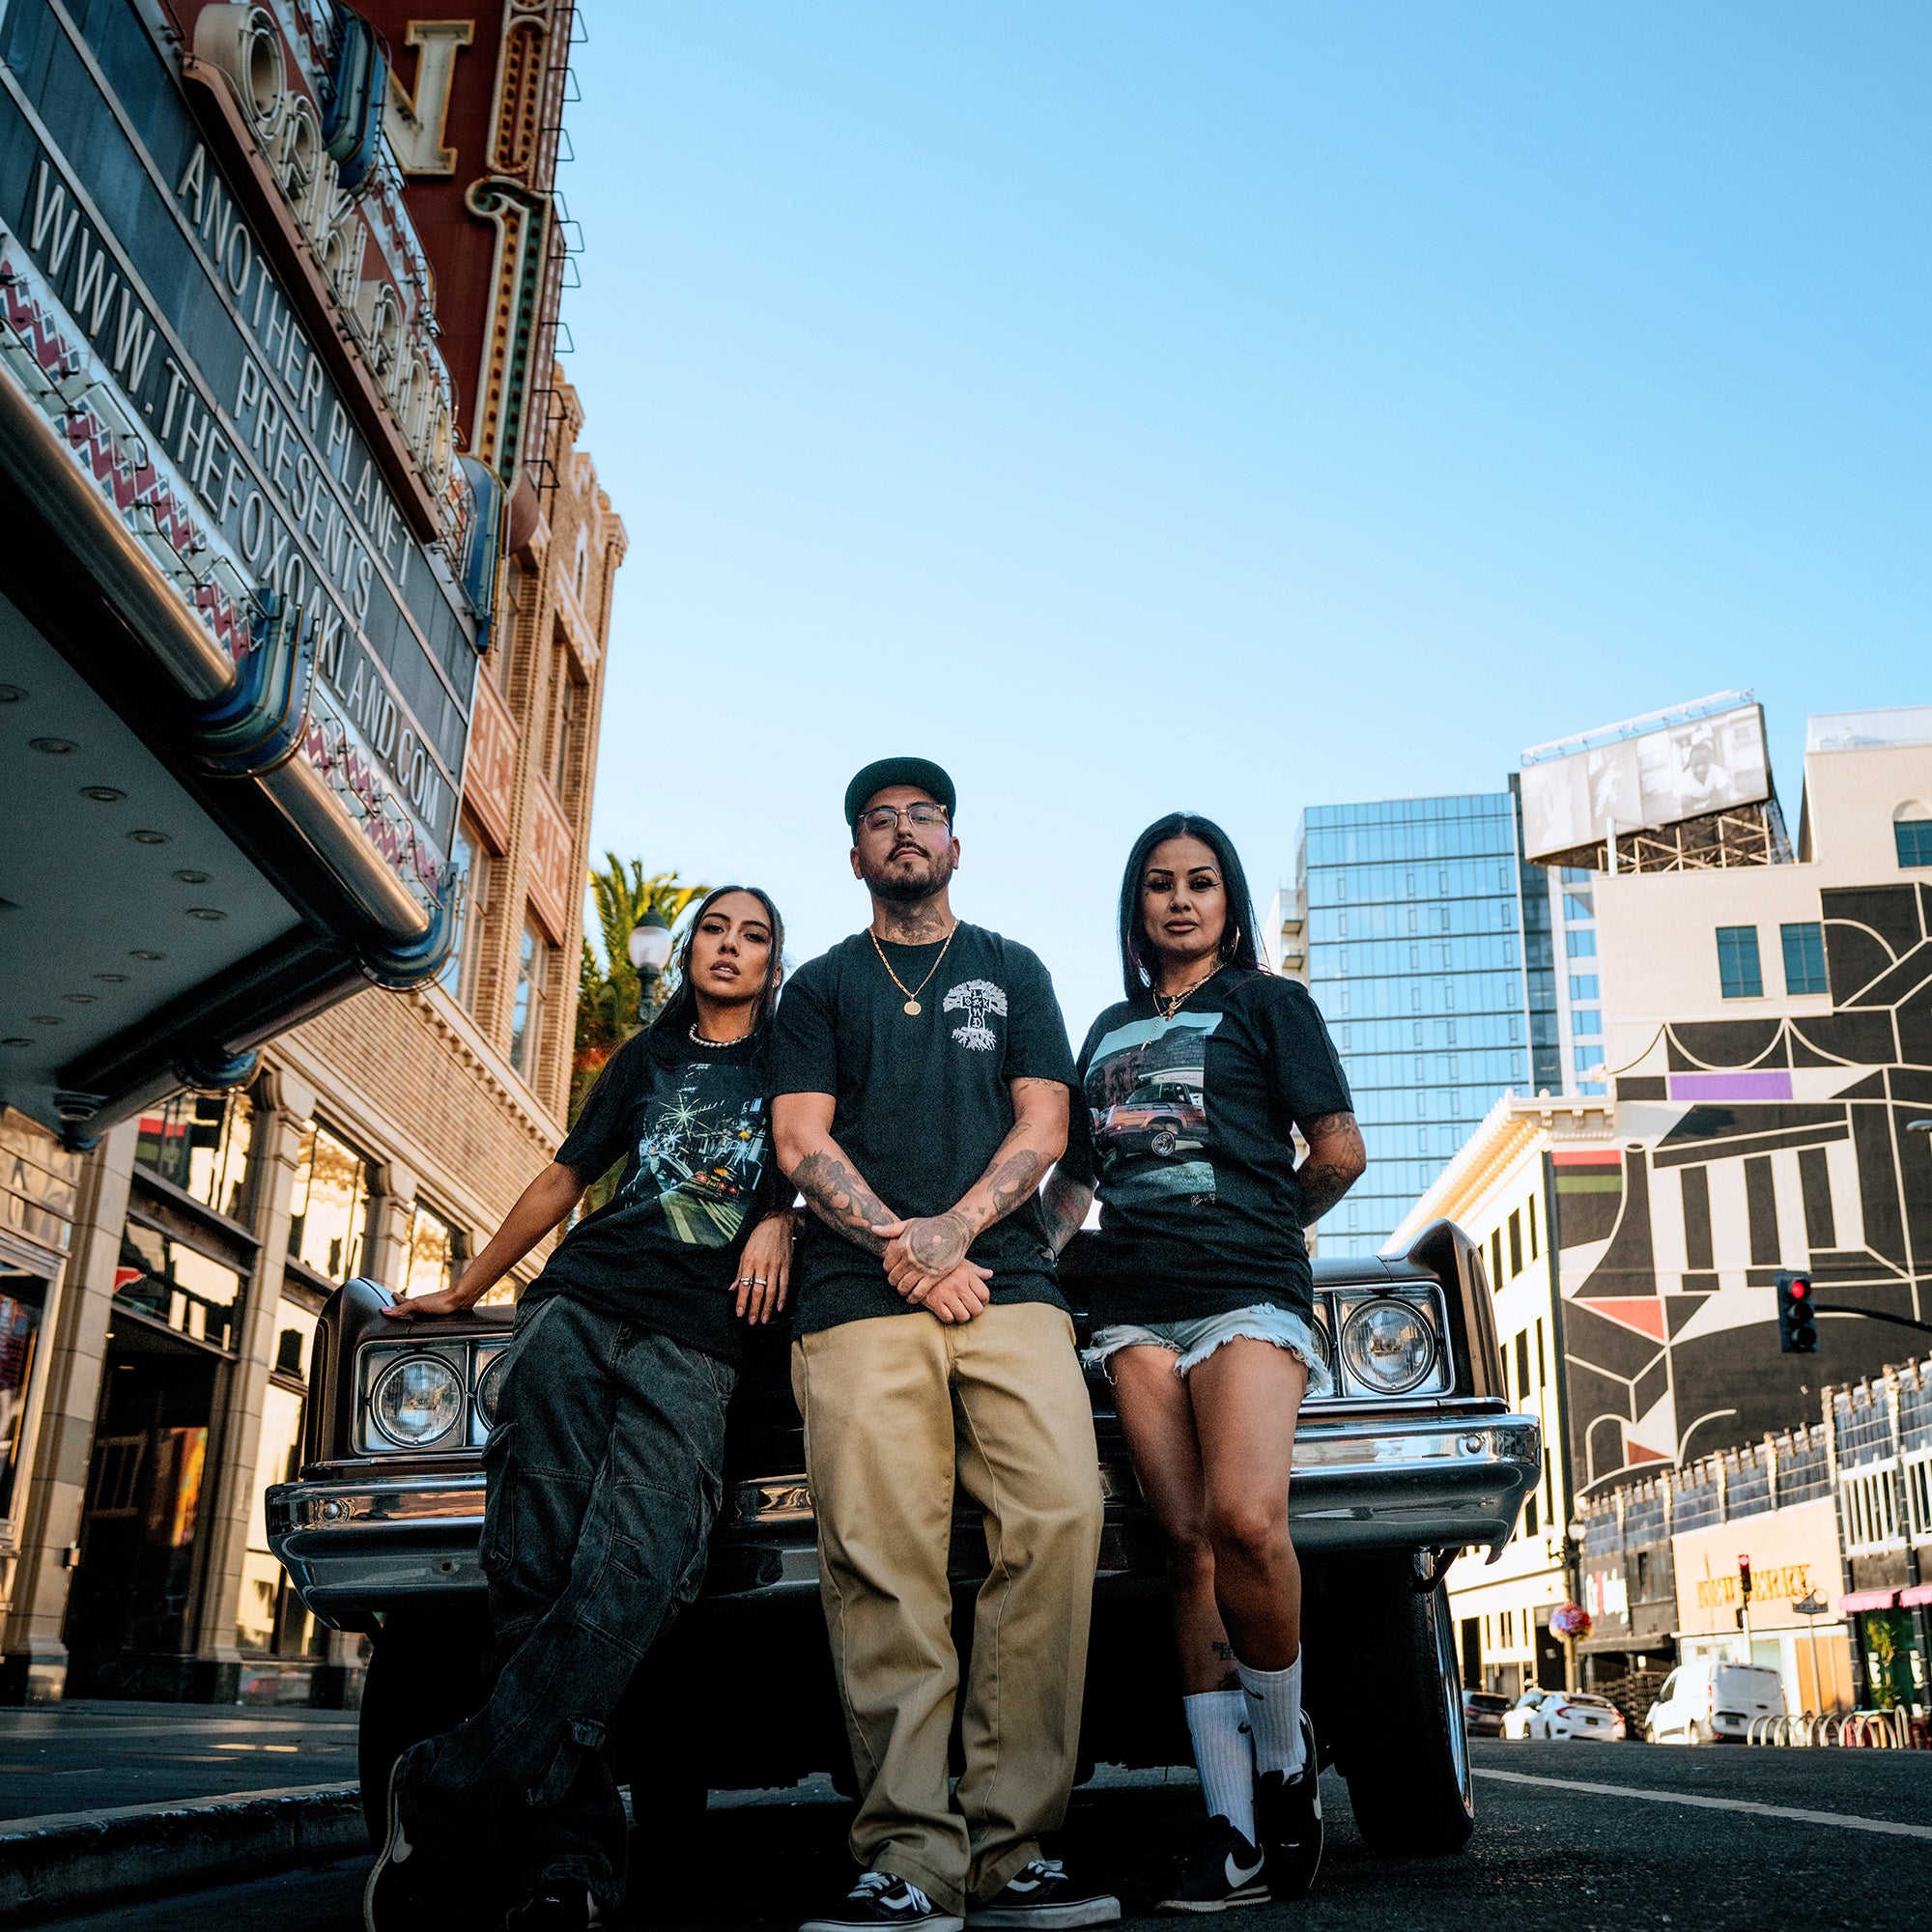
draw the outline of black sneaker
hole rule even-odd
[[[595,1895],[587,1886],[578,1881],[544,1881],[527,1892],[522,1903],[510,1909],[502,1921],[504,1932],[586,1932],[603,1924]]]
[[[1270,1892],[1276,1899],[1299,1899],[1310,1891],[1321,1861],[1323,1837],[1316,1738],[1305,1708],[1300,1716],[1305,1763],[1293,1777],[1275,1771],[1259,1776],[1256,1787],[1257,1838],[1266,1861],[1266,1879]]]
[[[799,1932],[876,1932],[876,1928],[901,1926],[918,1928],[918,1932],[964,1932],[965,1920],[958,1915],[941,1911],[919,1887],[884,1871],[869,1871],[861,1875],[839,1908],[803,1922]]]
[[[1071,1879],[1060,1860],[1036,1860],[1022,1868],[991,1901],[968,1911],[964,1924],[971,1927],[1080,1928],[1116,1922],[1122,1917],[1119,1898]]]
[[[382,1850],[365,1885],[362,1918],[367,1932],[418,1932],[426,1922],[434,1922],[447,1903],[429,1858],[412,1837],[400,1807],[403,1756],[391,1766],[387,1797],[387,1833]]]
[[[1208,1836],[1197,1856],[1185,1861],[1168,1892],[1159,1902],[1157,1910],[1170,1913],[1213,1913],[1266,1901],[1270,1893],[1264,1877],[1265,1858],[1258,1846],[1249,1842],[1228,1819],[1217,1815],[1209,1821]]]

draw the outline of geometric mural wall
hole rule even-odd
[[[1778,1267],[1810,1268],[1820,1301],[1932,1321],[1932,1135],[1907,1127],[1932,1116],[1932,887],[1913,883],[1821,893],[1831,1012],[1799,1018],[1774,1016],[1663,1026],[1640,1060],[1616,1074],[1616,1146],[1563,1145],[1552,1156],[1574,1464],[1577,1486],[1750,1440],[1815,1416],[1818,1385],[1854,1379],[1925,1350],[1928,1339],[1879,1321],[1820,1317],[1817,1357],[1778,1353],[1774,1279]]]

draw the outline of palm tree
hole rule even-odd
[[[570,1112],[573,1123],[591,1084],[612,1053],[643,1025],[671,990],[669,974],[657,975],[646,999],[645,984],[629,955],[630,934],[646,912],[654,913],[673,927],[689,906],[709,892],[709,886],[681,884],[675,870],[645,876],[640,860],[626,863],[607,850],[607,867],[589,871],[588,880],[602,941],[602,956],[586,932],[581,965]]]

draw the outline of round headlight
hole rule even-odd
[[[1421,1383],[1435,1364],[1436,1345],[1433,1329],[1421,1312],[1409,1304],[1394,1298],[1377,1298],[1363,1303],[1350,1314],[1343,1329],[1342,1353],[1349,1372],[1361,1384],[1378,1394],[1402,1395]]]
[[[478,1413],[486,1428],[493,1428],[509,1359],[509,1351],[504,1350],[493,1355],[478,1380],[475,1397]]]
[[[372,1399],[373,1417],[382,1434],[400,1446],[414,1447],[429,1445],[450,1433],[463,1414],[464,1393],[461,1379],[448,1363],[437,1355],[417,1354],[407,1356],[386,1370],[377,1382]]]

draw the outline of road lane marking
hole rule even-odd
[[[1484,1768],[1472,1768],[1473,1776],[1517,1783],[1552,1787],[1588,1794],[1744,1812],[1813,1824],[1932,1840],[1932,1827],[1870,1819],[1854,1815],[1776,1805],[1750,1801],[1556,1778]]]

